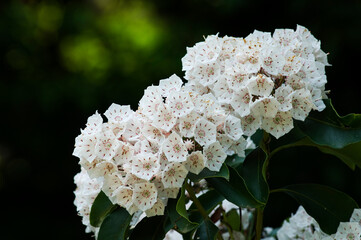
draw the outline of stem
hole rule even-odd
[[[202,216],[205,220],[208,219],[209,221],[209,217],[207,213],[203,207],[201,203],[196,196],[191,185],[186,181],[185,182],[185,188],[189,194],[190,197],[193,202]]]
[[[186,180],[184,184],[187,191],[191,199],[195,205],[202,216],[204,220],[208,220],[211,221],[208,215],[208,214],[197,197],[196,196],[191,185],[189,184],[187,180]],[[217,234],[217,239],[219,240],[223,240],[222,236],[219,230]]]
[[[243,229],[242,218],[242,209],[243,208],[239,207],[239,211],[240,223],[240,229],[239,230],[241,231],[245,229]]]
[[[263,208],[259,208],[255,211],[257,211],[256,224],[256,235],[255,240],[259,240],[261,239],[263,223]]]

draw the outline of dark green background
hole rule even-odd
[[[186,47],[203,40],[203,36],[214,34],[245,37],[255,29],[272,32],[276,28],[296,28],[296,23],[305,26],[322,42],[322,50],[330,53],[329,60],[333,67],[327,67],[328,85],[335,108],[342,114],[361,111],[360,79],[361,33],[361,1],[325,1],[305,0],[265,1],[207,0],[166,1],[162,0],[146,1],[97,0],[69,1],[24,1],[1,1],[0,6],[0,175],[0,239],[90,239],[90,235],[86,234],[73,204],[75,186],[72,178],[79,170],[78,159],[72,156],[74,140],[84,126],[88,117],[97,110],[102,113],[114,102],[120,104],[130,104],[134,110],[146,87],[175,73],[182,77],[181,58],[186,54]],[[272,188],[285,184],[311,182],[327,184],[348,193],[361,205],[360,170],[352,171],[333,157],[320,155],[315,149],[300,148],[282,153],[270,163],[270,182]],[[266,210],[265,225],[278,226],[284,218],[298,207],[289,197],[278,194],[270,197],[270,206]]]

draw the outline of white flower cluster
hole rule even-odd
[[[204,42],[200,42],[191,48],[187,48],[187,53],[182,59],[183,68],[188,87],[192,86],[197,91],[213,97],[231,114],[241,120],[243,133],[250,137],[257,129],[261,128],[278,138],[290,131],[293,127],[293,118],[303,122],[313,108],[322,111],[325,107],[322,99],[326,98],[325,89],[326,80],[325,67],[329,65],[327,61],[327,56],[320,48],[320,42],[305,28],[298,25],[296,31],[289,29],[276,29],[274,33],[256,31],[244,38],[225,37],[221,38],[216,35],[208,36]]]
[[[361,239],[361,209],[355,209],[351,217],[349,222],[341,222],[335,234],[329,235],[321,231],[318,223],[312,217],[308,215],[302,206],[300,206],[295,215],[294,215],[284,222],[282,226],[277,233],[277,238],[280,240],[302,239],[307,240],[337,240],[348,239],[352,240]]]
[[[165,79],[161,80],[159,86],[151,86],[146,89],[141,100],[137,111],[132,111],[129,106],[121,106],[113,103],[104,114],[108,121],[104,122],[100,114],[96,113],[88,118],[86,127],[76,139],[73,155],[80,158],[80,164],[87,172],[92,179],[96,179],[102,183],[102,190],[112,202],[126,208],[131,215],[138,210],[145,212],[147,216],[162,215],[168,198],[176,198],[180,188],[189,172],[196,174],[200,173],[205,167],[213,171],[219,171],[228,154],[237,154],[242,157],[248,141],[242,136],[241,120],[226,113],[214,98],[207,95],[200,95],[189,88],[184,86],[182,80],[175,75]]]
[[[86,233],[92,232],[97,233],[99,228],[91,226],[89,216],[90,218],[90,213],[91,207],[95,199],[101,190],[102,186],[102,182],[97,179],[91,179],[88,174],[86,170],[82,168],[80,172],[74,176],[74,181],[77,187],[74,192],[75,196],[74,204],[77,208],[78,213],[82,218],[82,222],[86,227]]]

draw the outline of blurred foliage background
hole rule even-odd
[[[59,1],[16,0],[0,2],[0,105],[1,109],[0,126],[0,239],[23,239],[33,237],[40,239],[91,239],[91,234],[86,234],[73,204],[75,187],[72,177],[79,171],[78,160],[72,154],[75,137],[80,133],[80,128],[84,128],[87,118],[97,110],[102,113],[114,102],[136,108],[145,88],[175,73],[180,76],[184,75],[181,69],[181,58],[186,54],[186,47],[203,40],[203,36],[214,34],[245,37],[255,29],[272,32],[276,28],[296,28],[296,23],[305,26],[322,42],[322,50],[330,53],[329,61],[333,66],[327,68],[328,82],[327,86],[336,109],[342,115],[353,112],[361,113],[360,78],[357,70],[360,66],[361,46],[361,2],[357,0],[342,1],[310,0],[277,1],[227,0],[186,0],[182,1],[146,0],[101,0]],[[308,148],[296,148],[279,155],[270,165],[270,187],[278,187],[284,184],[308,182],[323,183],[344,191],[361,204],[361,173],[359,169],[352,171],[334,157],[320,155],[317,150]],[[266,210],[265,225],[277,227],[298,205],[286,196],[276,194],[270,198],[271,205]]]

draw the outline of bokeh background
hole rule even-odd
[[[203,36],[211,34],[245,37],[255,29],[272,32],[276,28],[296,28],[296,23],[305,26],[322,42],[322,49],[329,53],[329,61],[333,66],[327,68],[328,84],[335,107],[341,115],[353,112],[361,113],[360,75],[361,37],[361,1],[299,0],[270,1],[242,0],[186,0],[182,1],[146,0],[105,0],[57,1],[0,1],[0,205],[0,239],[92,239],[90,234],[86,234],[73,204],[75,187],[72,177],[79,171],[78,160],[72,154],[75,138],[85,126],[87,118],[97,110],[102,113],[114,102],[136,108],[145,88],[175,73],[179,76],[184,75],[181,69],[181,58],[186,54],[186,47],[203,40]],[[297,148],[285,152],[271,163],[270,183],[272,188],[285,184],[310,182],[323,183],[346,192],[361,205],[361,173],[359,169],[352,171],[333,157],[320,155],[317,150],[309,148]],[[270,198],[270,206],[266,210],[265,225],[277,227],[282,220],[297,208],[297,204],[286,196],[276,194]]]

